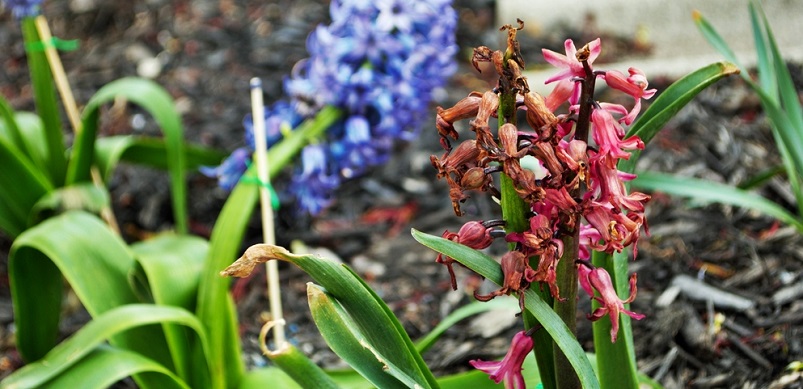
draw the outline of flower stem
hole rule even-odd
[[[578,289],[576,261],[579,253],[579,215],[571,215],[573,221],[570,226],[569,232],[561,238],[564,245],[564,252],[557,266],[557,284],[563,301],[555,301],[553,305],[554,310],[572,332],[576,333],[576,304]],[[595,84],[595,76],[587,61],[581,59],[587,76],[581,81],[580,109],[575,130],[575,139],[580,140],[587,143],[588,139]],[[558,379],[557,384],[557,389],[580,389],[581,387],[578,377],[562,351],[555,344],[554,348],[555,368],[555,374]],[[580,198],[586,188],[581,184],[577,188],[573,188],[570,193],[575,198]]]
[[[526,216],[530,210],[526,203],[517,193],[513,180],[502,171],[500,178],[502,216],[506,223],[505,227],[506,233],[526,231],[530,226]],[[532,335],[534,342],[534,353],[540,373],[541,383],[545,389],[556,389],[556,379],[554,373],[553,340],[547,331],[535,331]],[[506,123],[516,124],[516,92],[509,87],[511,83],[500,82],[499,94],[498,123],[500,127]],[[524,310],[522,313],[525,329],[529,330],[541,325],[531,312]],[[552,305],[552,298],[549,291],[535,288],[538,295],[548,304]],[[515,55],[515,50],[509,50],[505,54],[505,67],[510,56]],[[537,268],[539,257],[530,258],[532,268]],[[511,243],[511,250],[514,248]]]
[[[573,234],[563,236],[564,252],[558,263],[556,271],[557,275],[557,283],[562,301],[555,301],[552,308],[564,322],[573,334],[576,334],[576,319],[578,283],[577,278],[577,269],[575,263],[579,253],[579,228],[575,228]],[[553,348],[555,367],[555,373],[558,389],[581,388],[579,380],[574,369],[560,348],[555,344]]]

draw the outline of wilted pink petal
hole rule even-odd
[[[634,319],[639,320],[643,319],[645,315],[636,313],[625,309],[624,305],[633,301],[636,295],[636,274],[632,274],[630,280],[630,296],[625,300],[621,300],[618,296],[607,271],[603,268],[593,268],[588,274],[588,283],[601,295],[593,297],[603,305],[588,316],[590,320],[595,321],[607,314],[610,318],[612,327],[610,333],[612,342],[616,341],[619,328],[619,313],[624,313]]]
[[[502,361],[491,361],[471,360],[469,363],[477,369],[489,374],[489,378],[496,383],[504,381],[506,389],[526,389],[525,383],[522,374],[523,369],[522,365],[525,359],[534,348],[534,341],[524,330],[516,334],[513,339],[510,348],[508,352]]]

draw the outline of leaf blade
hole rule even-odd
[[[555,342],[562,350],[577,373],[583,388],[599,388],[599,383],[593,370],[584,352],[571,332],[560,318],[555,314],[550,305],[546,304],[531,288],[525,291],[525,307],[533,313],[543,327],[552,337]],[[413,237],[422,244],[436,251],[454,259],[478,274],[498,284],[502,284],[503,276],[501,268],[495,260],[480,252],[463,245],[435,236],[423,233],[413,229]]]

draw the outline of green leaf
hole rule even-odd
[[[583,388],[590,389],[599,388],[599,383],[585,354],[574,336],[561,319],[555,314],[550,305],[546,304],[531,288],[525,292],[525,308],[530,311],[549,334],[564,353],[578,375]],[[424,233],[413,229],[412,234],[417,241],[430,248],[454,259],[478,274],[500,285],[503,281],[503,275],[500,265],[492,258],[478,251],[452,241]]]
[[[99,346],[65,372],[38,387],[43,389],[78,388],[90,389],[94,388],[101,389],[110,387],[116,382],[129,376],[136,376],[143,387],[158,388],[177,388],[186,389],[190,387],[173,373],[161,365],[139,354],[124,350],[107,346]],[[1,383],[0,388],[6,388]]]
[[[362,334],[358,324],[351,319],[349,314],[339,301],[330,296],[319,286],[308,282],[307,289],[310,308],[316,325],[329,346],[338,355],[353,368],[377,387],[382,388],[405,388],[421,386],[421,382],[410,376],[391,362],[393,355],[385,355],[379,350],[388,349],[379,344],[371,344]]]
[[[37,387],[69,371],[77,363],[81,362],[83,357],[91,353],[105,341],[112,339],[116,336],[130,331],[134,328],[165,323],[173,323],[187,327],[192,330],[201,344],[205,344],[205,336],[202,326],[191,313],[181,308],[140,304],[131,304],[112,309],[98,316],[88,323],[72,336],[50,351],[42,360],[24,366],[2,382],[4,386],[26,388]],[[106,373],[117,379],[121,378],[112,371],[102,371],[98,373]],[[162,365],[157,362],[150,361],[155,364]],[[202,365],[195,368],[203,369]]]
[[[327,294],[340,303],[364,338],[367,345],[375,349],[378,354],[384,356],[383,363],[390,367],[391,373],[398,378],[403,377],[413,379],[421,387],[431,387],[437,384],[435,379],[399,322],[387,306],[360,277],[355,274],[346,266],[327,259],[311,255],[295,255],[281,247],[261,244],[250,247],[240,259],[220,274],[242,276],[250,273],[256,264],[274,259],[290,262],[301,268],[326,290]],[[398,374],[393,369],[399,369]]]
[[[635,389],[639,387],[635,354],[633,343],[631,321],[629,315],[619,314],[619,330],[616,343],[611,342],[610,334],[612,326],[610,320],[597,320],[592,323],[594,336],[597,369],[601,387],[607,389],[623,389],[630,388]],[[626,252],[616,253],[612,255],[595,251],[592,255],[592,261],[595,266],[605,268],[611,277],[620,298],[625,299],[629,296],[628,257]],[[598,301],[592,299],[592,310],[601,307]]]
[[[199,287],[198,314],[210,335],[211,350],[215,353],[213,357],[213,366],[217,375],[225,376],[229,387],[235,386],[245,369],[242,361],[238,344],[239,338],[235,315],[233,320],[221,319],[221,311],[234,311],[233,303],[228,292],[230,280],[219,275],[220,270],[231,264],[233,258],[238,256],[246,227],[251,217],[258,198],[258,185],[241,180],[235,187],[221,211],[215,224],[210,241],[210,249]],[[309,141],[322,135],[331,124],[341,116],[337,109],[324,109],[312,120],[306,121],[287,137],[268,151],[270,177],[276,176]],[[254,164],[244,176],[256,177],[256,169]]]
[[[272,367],[262,368],[249,371],[243,376],[237,387],[240,389],[263,389],[269,387],[288,389],[303,389],[286,373],[277,367],[273,366]]]
[[[336,389],[338,386],[332,378],[323,370],[296,348],[288,343],[285,343],[281,349],[268,353],[267,355],[273,363],[285,372],[298,384],[304,388]]]
[[[738,68],[727,62],[720,62],[706,66],[687,75],[672,84],[655,99],[646,111],[636,120],[628,131],[626,137],[638,135],[646,145],[662,129],[667,122],[701,91],[722,78],[739,72]],[[639,152],[633,152],[630,159],[620,161],[618,169],[628,172],[633,172]]]
[[[501,296],[487,302],[483,302],[475,301],[459,308],[445,317],[438,325],[423,338],[416,342],[416,348],[419,353],[425,353],[437,340],[444,332],[460,321],[474,315],[496,309],[506,309],[510,308],[515,309],[519,309],[518,300]]]
[[[722,37],[704,17],[701,13],[695,11],[693,14],[693,19],[695,23],[705,39],[728,61],[734,64],[738,68],[742,69],[743,68],[739,62],[735,54],[727,43]],[[743,77],[750,77],[747,75],[743,75]]]
[[[27,51],[28,62],[33,88],[34,99],[39,116],[42,120],[45,128],[44,139],[47,151],[46,174],[54,186],[60,186],[64,184],[66,162],[63,130],[61,120],[61,116],[56,97],[51,70],[44,51]],[[34,18],[24,18],[21,23],[24,41],[26,45],[42,41],[36,27]]]
[[[197,288],[200,275],[208,249],[208,243],[199,237],[175,235],[167,233],[146,241],[133,244],[131,248],[138,264],[130,275],[133,284],[140,285],[139,294],[149,297],[146,301],[152,301],[157,304],[179,307],[191,311],[196,308]],[[199,365],[210,363],[207,358],[198,358],[199,351],[196,344],[191,341],[180,326],[165,324],[164,329],[166,340],[172,352],[173,363],[181,377],[195,377],[187,380],[195,387],[224,387],[223,377],[212,377],[218,381],[213,384],[208,383],[209,369],[201,369]]]
[[[750,18],[756,47],[760,85],[753,82],[746,70],[742,68],[742,77],[759,96],[764,110],[772,125],[774,139],[779,149],[791,187],[798,203],[803,202],[803,191],[800,186],[800,176],[803,172],[803,113],[797,93],[785,62],[780,54],[769,24],[758,2],[749,3]],[[727,57],[733,54],[728,50],[721,49],[728,46],[701,15],[696,15],[696,23],[705,37],[712,37],[711,44]],[[803,216],[803,207],[799,212]]]
[[[134,257],[121,238],[112,232],[99,218],[81,211],[71,211],[50,219],[26,231],[15,240],[9,256],[9,276],[17,331],[17,346],[24,359],[31,362],[42,357],[55,345],[61,304],[62,276],[66,279],[88,312],[94,317],[119,306],[139,302],[127,282],[128,274],[134,265]],[[172,361],[163,332],[159,326],[134,329],[112,339],[112,344],[138,352],[172,369]]]
[[[652,172],[640,172],[637,178],[631,182],[633,186],[648,190],[658,191],[673,195],[688,197],[696,201],[705,203],[714,202],[732,205],[755,210],[777,219],[796,228],[803,233],[803,223],[796,217],[777,204],[759,195],[732,187],[727,185],[699,179],[675,176]]]
[[[101,106],[121,97],[139,105],[152,115],[164,133],[167,155],[167,164],[170,175],[172,200],[176,230],[180,233],[187,233],[187,216],[183,130],[180,117],[169,94],[157,84],[149,80],[134,78],[123,78],[105,85],[88,102],[83,114],[82,123],[83,129],[76,137],[70,162],[68,167],[66,180],[67,184],[90,180],[90,167],[94,162],[95,142],[98,132],[98,121]]]
[[[760,87],[771,96],[778,96],[778,91],[777,78],[774,74],[772,53],[766,48],[769,44],[768,39],[758,17],[754,4],[749,3],[750,18],[757,57],[757,68]],[[750,81],[750,75],[743,71],[742,77]]]
[[[64,187],[54,190],[40,198],[32,208],[29,218],[29,225],[34,225],[46,219],[71,210],[83,210],[98,215],[103,208],[110,206],[109,193],[104,189],[98,188],[93,184],[85,183],[72,186]]]
[[[8,142],[19,150],[21,154],[27,156],[34,165],[47,172],[47,145],[45,141],[45,135],[42,122],[40,118],[34,114],[26,112],[15,113],[4,98],[0,96],[0,127],[0,138],[5,138]]]
[[[46,176],[12,145],[5,139],[0,138],[0,189],[0,228],[12,237],[16,237],[28,227],[28,216],[37,200],[54,188]]]
[[[122,161],[163,169],[168,169],[167,145],[163,140],[158,138],[127,136],[114,136],[96,139],[95,152],[98,165],[105,180],[109,178],[117,164]],[[226,155],[220,151],[192,145],[184,145],[185,159],[185,171],[196,170],[199,166],[212,165],[217,165]]]

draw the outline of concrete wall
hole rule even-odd
[[[701,36],[692,19],[692,10],[699,10],[729,43],[743,63],[748,66],[754,62],[753,40],[748,12],[748,0],[599,0],[589,1],[497,0],[499,24],[514,23],[517,16],[524,20],[528,30],[545,31],[562,21],[580,27],[588,14],[594,15],[598,30],[618,35],[629,36],[640,34],[653,46],[651,56],[636,61],[633,65],[643,67],[648,76],[662,74],[670,76],[678,76],[705,64],[722,59]],[[764,0],[763,6],[785,58],[803,61],[803,0]],[[578,47],[585,43],[576,42]]]

